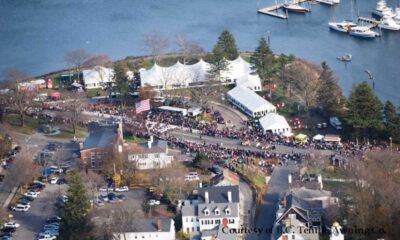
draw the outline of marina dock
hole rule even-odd
[[[258,9],[257,12],[263,14],[264,14],[282,19],[288,19],[288,13],[286,10],[284,14],[283,13],[279,13],[278,10],[283,9],[283,7],[285,3],[278,3],[271,6],[266,7]],[[332,5],[337,4],[331,0],[312,0],[312,2],[317,2],[320,3],[330,5]],[[311,2],[310,0],[299,0],[295,2],[299,4],[306,2]],[[308,10],[311,11],[311,9]]]
[[[376,27],[380,22],[373,18],[362,17],[358,17],[358,21],[360,22],[364,22],[369,23],[372,25],[374,26],[372,27]]]

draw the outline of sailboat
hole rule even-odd
[[[330,29],[335,30],[340,32],[344,32],[346,33],[350,32],[351,28],[357,26],[357,24],[352,21],[345,20],[340,22],[332,21],[328,23]],[[350,19],[353,19],[353,3],[351,0],[351,14],[352,18]]]
[[[297,13],[305,13],[310,11],[310,9],[300,6],[298,2],[292,1],[290,2],[286,2],[283,6],[283,8],[290,12]]]

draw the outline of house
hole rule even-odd
[[[103,123],[91,122],[88,127],[89,135],[85,138],[84,142],[80,144],[80,157],[84,166],[88,169],[96,170],[101,171],[106,161],[112,157],[111,153],[117,150],[120,151],[122,150],[123,137],[122,128],[122,123]]]
[[[253,118],[259,118],[264,116],[268,113],[276,113],[276,107],[253,91],[246,87],[242,86],[237,86],[231,90],[227,93],[228,99],[232,104],[244,112],[244,113]]]
[[[110,68],[106,68],[101,66],[94,67],[94,68],[82,71],[83,75],[83,80],[85,89],[92,89],[101,88],[103,89],[114,82],[114,70]]]
[[[292,130],[290,126],[284,117],[276,113],[272,112],[273,113],[268,113],[263,117],[259,119],[259,122],[262,129],[264,133],[269,132],[276,134],[281,134],[287,136],[291,135],[292,133],[291,132]]]
[[[212,186],[201,188],[198,191],[197,199],[191,200],[192,201],[186,200],[181,210],[182,212],[182,225],[183,232],[189,234],[192,239],[210,240],[216,234],[217,234],[221,226],[235,229],[239,228],[240,222],[240,211],[239,186]]]
[[[115,239],[134,240],[175,240],[175,227],[173,219],[137,219],[130,225],[131,229],[127,229],[127,231],[123,233],[114,233]]]
[[[139,144],[133,150],[133,151],[128,153],[128,160],[136,164],[137,168],[142,170],[163,168],[167,167],[171,165],[174,158],[173,156],[168,154],[168,145],[166,141],[159,140],[153,141],[152,135],[150,139],[147,143]]]
[[[276,213],[276,219],[274,224],[273,235],[271,239],[283,240],[287,240],[291,239],[296,240],[319,240],[319,234],[322,228],[321,223],[321,207],[318,202],[311,202],[305,201],[291,192],[287,197],[285,192]]]

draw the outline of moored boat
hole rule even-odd
[[[394,17],[395,13],[394,15],[392,8],[388,7],[385,0],[379,0],[376,7],[373,11],[373,14],[379,17],[387,16],[390,17]]]
[[[379,28],[389,30],[396,31],[400,30],[400,24],[395,22],[394,18],[384,16],[378,25]]]
[[[303,7],[296,3],[287,3],[283,5],[283,8],[290,12],[297,13],[305,13],[311,11],[307,8]]]
[[[376,32],[371,30],[369,27],[365,26],[355,26],[357,27],[352,27],[350,31],[349,32],[350,35],[362,38],[374,38],[380,35]]]
[[[338,22],[329,22],[328,24],[331,29],[342,32],[348,32],[352,29],[350,28],[353,27],[357,26],[354,22],[344,20],[346,21]]]

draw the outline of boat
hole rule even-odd
[[[381,20],[379,24],[378,25],[379,28],[389,30],[396,31],[400,30],[400,24],[395,21],[394,18],[384,16]]]
[[[394,14],[392,8],[388,7],[385,0],[379,0],[376,7],[373,11],[372,13],[377,16],[379,17],[388,16],[394,17]]]
[[[374,38],[380,35],[378,34],[380,33],[375,32],[370,29],[370,27],[366,26],[355,26],[354,28],[353,26],[349,32],[350,35],[362,38]]]
[[[395,22],[400,24],[400,7],[399,7],[395,9],[395,16],[393,18]]]
[[[345,53],[343,56],[339,57],[336,58],[339,60],[345,62],[350,62],[352,59],[352,54],[348,53]]]
[[[309,9],[301,6],[297,3],[293,2],[288,2],[283,5],[283,8],[290,12],[297,13],[305,13],[310,11]]]
[[[342,32],[349,32],[351,28],[357,26],[357,24],[351,21],[344,20],[346,21],[338,22],[329,22],[328,24],[330,28],[330,29]]]

